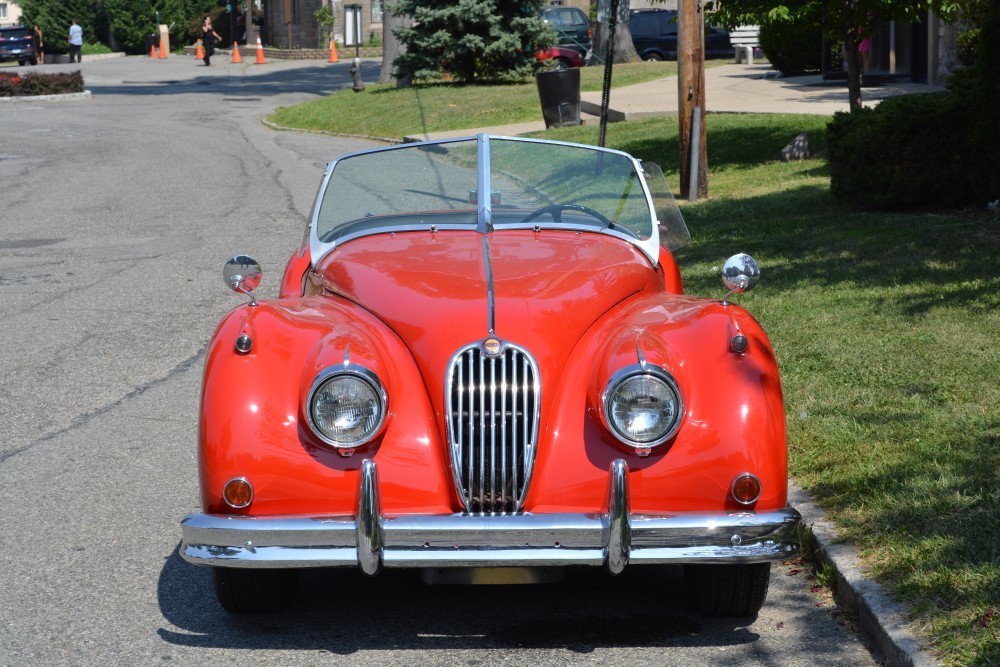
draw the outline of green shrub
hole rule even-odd
[[[846,203],[863,208],[880,209],[937,209],[962,207],[974,202],[973,186],[970,174],[969,111],[959,95],[950,92],[895,97],[887,99],[874,108],[864,108],[851,113],[837,113],[827,128],[827,142],[832,194]]]
[[[970,145],[976,147],[972,153],[969,172],[973,175],[977,201],[981,203],[1000,199],[1000,151],[997,147],[997,132],[1000,125],[1000,72],[1000,3],[994,2],[988,5],[988,12],[979,34],[978,46],[975,52],[975,65],[973,87],[968,103],[973,110],[971,120]]]
[[[777,22],[761,25],[760,43],[765,56],[771,64],[785,75],[790,75],[822,71],[822,50],[824,42],[821,28],[818,21],[804,20],[795,22]]]
[[[107,46],[101,43],[85,43],[80,50],[83,55],[95,55],[112,53],[112,50]]]

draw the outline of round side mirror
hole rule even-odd
[[[760,267],[754,258],[746,254],[740,253],[729,258],[725,263],[722,270],[722,279],[725,286],[731,292],[743,293],[755,288],[760,276]]]
[[[223,275],[224,280],[228,287],[236,292],[249,294],[260,285],[262,274],[260,265],[254,258],[244,255],[237,255],[228,260],[224,266]]]

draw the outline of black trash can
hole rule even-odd
[[[160,39],[159,35],[153,34],[146,36],[145,41],[146,42],[145,53],[144,55],[148,56],[151,52],[152,48],[155,47],[159,50]]]
[[[537,72],[536,78],[543,115],[546,127],[574,126],[580,124],[580,72],[578,68]]]

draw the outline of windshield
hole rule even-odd
[[[469,229],[483,232],[520,228],[584,230],[616,236],[638,245],[655,263],[659,244],[674,250],[688,240],[687,230],[660,170],[654,165],[642,165],[625,153],[575,144],[482,135],[476,138],[406,145],[348,155],[331,164],[315,207],[311,238],[314,262],[333,245],[358,236],[375,233],[422,230]],[[480,197],[480,191],[489,190],[489,197]]]

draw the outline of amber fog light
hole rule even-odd
[[[249,506],[253,498],[253,490],[249,481],[244,478],[235,478],[230,480],[224,485],[223,492],[223,499],[229,506],[239,509]]]
[[[762,488],[760,481],[756,476],[748,473],[744,473],[736,478],[732,483],[731,488],[731,493],[735,500],[744,505],[750,505],[756,502],[760,496]]]

